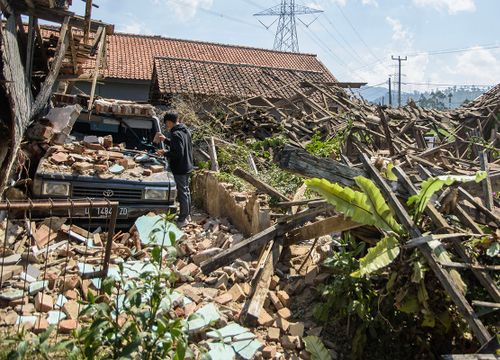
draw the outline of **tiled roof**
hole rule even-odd
[[[151,93],[152,97],[157,99],[163,95],[178,94],[220,95],[220,96],[241,98],[254,96],[265,93],[271,98],[289,97],[295,95],[290,89],[274,92],[270,89],[282,88],[287,84],[304,80],[319,82],[328,82],[332,79],[321,71],[307,71],[292,69],[266,67],[243,64],[229,64],[220,62],[204,61],[162,57],[154,59],[154,70]]]
[[[116,33],[107,37],[107,55],[106,68],[104,72],[104,77],[109,78],[150,81],[155,57],[163,57],[219,63],[294,70],[302,72],[319,72],[323,74],[323,81],[336,82],[335,78],[314,54],[294,53],[248,47],[188,40],[184,40],[153,36]],[[57,34],[57,27],[43,25],[41,30],[44,37]],[[88,73],[94,68],[94,60],[90,60],[82,66]]]
[[[234,64],[241,64],[277,68],[284,68],[305,71],[316,71],[323,72],[330,81],[336,81],[334,77],[318,59],[315,55],[284,52],[247,47],[227,45],[196,41],[183,40],[152,36],[133,35],[116,33],[108,37],[107,60],[107,69],[104,77],[131,79],[150,80],[153,67],[154,57],[167,57]]]

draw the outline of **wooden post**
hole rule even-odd
[[[486,179],[482,183],[483,190],[485,202],[485,205],[488,210],[492,211],[494,207],[493,196],[491,181],[489,177],[490,173],[489,168],[488,157],[487,152],[484,150],[479,153],[479,157],[481,165],[481,170],[485,171],[488,175]]]
[[[31,86],[32,69],[33,65],[34,46],[35,32],[34,26],[35,20],[34,16],[30,15],[29,17],[28,34],[28,38],[26,56],[26,63],[25,67],[26,75],[28,82]]]
[[[214,171],[218,172],[219,170],[219,166],[216,149],[215,144],[214,138],[213,135],[210,139],[209,150],[209,154],[211,162],[211,170]]]
[[[64,21],[61,27],[59,41],[56,50],[56,56],[48,73],[35,100],[35,102],[32,108],[30,119],[34,119],[46,105],[49,99],[55,82],[57,78],[69,44],[69,37],[67,36],[69,17],[65,17]]]
[[[249,154],[248,157],[248,163],[250,168],[255,175],[258,175],[258,170],[256,166],[255,162],[251,154]]]
[[[93,103],[95,94],[95,90],[100,67],[106,43],[106,32],[104,28],[102,28],[101,33],[100,40],[96,57],[96,61],[94,71],[91,88],[90,98],[88,104],[89,115],[90,117],[90,112],[93,107]],[[88,2],[91,0],[87,0]]]

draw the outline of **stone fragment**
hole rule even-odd
[[[284,291],[278,291],[276,294],[279,299],[284,306],[289,306],[289,294]]]
[[[35,334],[39,334],[45,331],[46,331],[49,326],[49,325],[48,321],[44,318],[43,317],[39,317],[35,322],[33,327],[32,330]]]
[[[279,341],[280,337],[280,329],[275,327],[269,327],[267,330],[267,336],[270,341]]]
[[[66,275],[65,279],[64,277],[63,287],[62,291],[72,290],[76,288],[78,285],[80,281],[80,277],[78,275],[74,274],[70,275]]]
[[[152,165],[148,168],[150,169],[152,173],[159,173],[164,171],[165,169],[163,165]]]
[[[289,330],[288,330],[290,335],[292,336],[296,336],[301,337],[304,335],[304,325],[302,322],[298,322],[296,323],[290,323]]]
[[[72,331],[77,329],[78,325],[78,324],[77,320],[73,319],[65,319],[67,320],[62,320],[59,324],[59,331],[64,334],[68,334]]]
[[[276,321],[276,326],[278,326],[283,332],[287,332],[287,331],[289,327],[289,323],[286,319],[280,318],[279,317]]]
[[[282,345],[284,349],[293,350],[297,348],[298,342],[298,338],[293,336],[285,335],[284,334],[281,338],[281,345]]]
[[[179,272],[181,275],[186,277],[187,276],[194,277],[200,272],[200,268],[195,264],[193,263],[189,263],[188,265],[182,268]]]
[[[240,285],[236,284],[234,284],[229,291],[229,294],[231,294],[233,301],[237,302],[241,302],[245,297],[245,294]]]
[[[279,310],[283,308],[284,306],[276,294],[272,291],[271,290],[268,294],[269,299],[276,309],[277,310]]]
[[[274,319],[269,314],[266,310],[262,309],[259,315],[258,321],[259,325],[264,326],[270,326],[274,321]]]
[[[289,319],[291,316],[292,315],[290,310],[287,308],[283,308],[279,310],[278,309],[278,314],[281,318],[285,319]]]
[[[38,292],[35,296],[34,300],[35,304],[35,309],[38,311],[43,312],[47,312],[53,309],[53,304],[54,306],[53,300],[51,296],[42,292]]]
[[[232,301],[233,299],[232,295],[229,293],[227,292],[215,298],[214,301],[220,304],[224,305]]]
[[[76,301],[72,300],[65,303],[62,308],[63,312],[68,316],[68,319],[72,319],[76,320],[78,317],[79,309],[79,305]]]
[[[266,359],[271,359],[275,358],[276,354],[276,348],[275,348],[271,346],[267,346],[262,349],[262,356]]]

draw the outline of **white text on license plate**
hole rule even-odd
[[[112,208],[110,207],[101,207],[97,208],[93,208],[92,211],[92,215],[94,215],[100,217],[110,217],[112,213]],[[118,217],[126,217],[128,214],[128,208],[124,207],[119,207],[118,210]],[[85,208],[85,215],[88,216],[89,214],[89,208]]]

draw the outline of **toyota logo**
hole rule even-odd
[[[112,197],[114,194],[113,190],[109,189],[104,191],[103,190],[103,195],[106,197]]]

